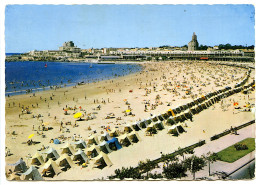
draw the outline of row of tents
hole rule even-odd
[[[254,87],[254,81],[247,86],[241,87],[248,81],[251,71],[251,69],[249,69],[246,74],[246,76],[243,80],[238,87],[232,88],[228,86],[222,89],[211,92],[188,103],[177,107],[177,108],[170,109],[165,113],[158,115],[154,115],[153,117],[136,122],[131,125],[126,125],[124,129],[124,131],[128,133],[132,131],[138,131],[142,129],[146,129],[146,131],[155,131],[155,129],[160,130],[164,128],[164,124],[169,126],[170,125],[175,125],[180,122],[184,122],[186,120],[192,120],[193,115],[197,114],[203,110],[206,109],[214,104],[218,102],[222,99],[232,95],[236,93],[240,92],[246,88],[252,88],[253,85]]]

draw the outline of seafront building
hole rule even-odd
[[[192,40],[188,43],[188,47],[184,46],[183,47],[163,46],[159,47],[131,48],[97,48],[83,49],[76,47],[73,41],[66,42],[57,50],[48,50],[40,51],[34,50],[19,56],[13,56],[5,58],[7,61],[24,60],[32,60],[36,61],[43,60],[66,61],[71,61],[80,60],[89,62],[93,60],[97,61],[104,60],[135,60],[139,61],[148,60],[201,60],[238,61],[254,61],[254,50],[243,49],[229,50],[220,50],[218,46],[208,47],[207,50],[199,50],[199,45],[195,31],[192,36]]]

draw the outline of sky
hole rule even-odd
[[[156,47],[164,45],[177,46],[187,45],[191,38],[194,31],[197,36],[199,44],[212,46],[216,45],[229,43],[233,45],[255,45],[255,10],[253,5],[7,5],[5,11],[5,33],[6,53],[16,53],[27,52],[33,50],[55,50],[66,41],[73,41],[75,45],[83,49],[91,48],[116,47]]]

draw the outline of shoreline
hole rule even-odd
[[[43,92],[45,91],[49,91],[54,90],[51,88],[59,89],[63,89],[69,87],[77,86],[77,87],[91,84],[103,81],[115,80],[129,75],[136,74],[142,72],[144,69],[144,63],[133,63],[129,62],[127,63],[114,63],[117,64],[125,65],[128,64],[134,64],[140,66],[141,68],[139,71],[133,72],[130,73],[122,76],[111,76],[107,78],[103,79],[103,77],[100,79],[95,79],[94,81],[90,82],[85,82],[84,84],[80,85],[79,84],[80,82],[71,83],[67,84],[65,83],[62,85],[54,85],[43,87],[39,87],[29,90],[32,90],[32,92],[28,93],[25,92],[29,89],[25,89],[17,91],[7,92],[5,90],[5,97],[23,95],[27,94],[28,95],[32,95],[35,93]],[[91,64],[93,62],[65,62],[68,63],[89,63]],[[38,62],[36,61],[25,61],[28,62]],[[49,61],[45,61],[46,62],[51,62]],[[43,61],[41,61],[41,62],[45,62]],[[16,61],[19,62],[21,61]],[[99,63],[102,64],[104,63]]]

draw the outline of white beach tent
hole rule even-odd
[[[100,141],[102,142],[103,141],[107,141],[112,139],[112,138],[108,132],[105,132],[102,134],[101,135]]]
[[[42,168],[42,173],[48,172],[52,172],[56,175],[59,175],[57,174],[61,173],[61,171],[56,163],[51,159],[50,158],[46,164],[45,162],[45,164]]]
[[[133,129],[130,124],[126,124],[128,125],[124,126],[124,133],[129,133],[133,131]]]
[[[28,169],[27,168],[25,161],[24,162],[22,158],[20,159],[15,163],[11,164],[7,164],[10,166],[11,166],[11,170],[14,172],[24,172]]]
[[[118,138],[119,143],[123,146],[128,146],[132,144],[130,139],[128,138],[127,134],[122,134],[124,135],[120,135]]]
[[[178,136],[179,134],[178,130],[176,125],[171,126],[168,130],[168,134],[172,134]]]
[[[22,180],[28,180],[26,181],[31,180],[40,181],[44,180],[38,170],[35,166],[31,166],[26,172],[19,174],[21,175],[20,178]]]
[[[110,167],[111,166],[113,165],[111,161],[105,153],[101,152],[100,153],[97,157],[96,157],[93,159],[94,163],[96,166],[100,166],[104,165],[105,162],[105,165]]]
[[[55,160],[57,160],[59,158],[59,154],[57,152],[54,148],[51,148],[49,149],[45,152],[46,156],[45,162],[46,161],[51,158]]]
[[[128,137],[132,143],[136,143],[140,141],[141,141],[141,139],[137,132],[134,131],[126,135],[128,136]]]
[[[84,153],[85,152],[80,149],[78,149],[78,150],[73,156],[72,160],[75,161],[80,161],[80,163],[88,163],[89,161],[89,157],[88,159],[87,155]],[[93,146],[95,146],[94,144]]]
[[[158,121],[153,123],[153,125],[157,128],[155,129],[160,130],[164,129],[164,127],[162,121],[158,120]]]
[[[34,156],[32,157],[31,162],[32,165],[36,165],[39,166],[44,164],[44,160],[42,155],[37,152],[36,152]]]
[[[113,151],[109,148],[109,144],[105,141],[104,141],[99,144],[100,148],[101,151],[107,154],[112,152]]]
[[[69,168],[71,168],[75,166],[75,165],[71,159],[69,155],[68,157],[68,154],[62,154],[58,160],[56,162],[57,165],[61,167],[69,166]]]
[[[101,151],[100,150],[99,146],[95,145],[92,145],[92,146],[86,149],[86,154],[87,156],[91,156],[91,158],[98,156]]]
[[[85,141],[81,139],[81,140],[78,141],[73,143],[75,145],[75,149],[79,148],[83,149],[87,147],[87,146]]]
[[[140,125],[138,124],[141,122],[133,122],[135,123],[131,123],[133,124],[131,125],[134,130],[137,131],[141,130],[142,129]]]
[[[65,144],[65,145],[61,147],[61,154],[65,154],[72,155],[76,152],[75,151],[72,145],[68,143]]]
[[[118,129],[116,128],[115,128],[113,129],[109,132],[109,135],[112,137],[118,137],[120,134]]]
[[[94,134],[90,136],[87,141],[87,145],[95,144],[98,145],[99,143],[98,136],[95,134]]]

